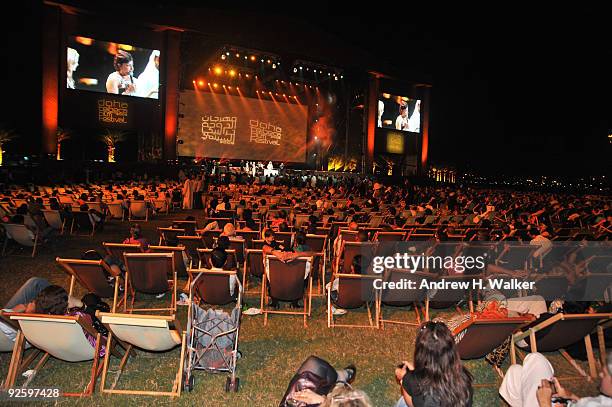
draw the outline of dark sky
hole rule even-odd
[[[407,80],[413,71],[431,77],[433,86],[430,143],[431,159],[438,163],[451,163],[492,173],[569,174],[610,174],[612,147],[606,136],[612,129],[611,81],[612,51],[607,10],[579,5],[544,7],[533,2],[521,5],[514,3],[505,8],[461,4],[454,5],[425,2],[391,2],[353,3],[331,6],[304,1],[278,6],[268,2],[223,5],[219,3],[212,6],[228,11],[238,8],[242,12],[264,13],[273,21],[286,15],[303,20],[331,33],[406,72]],[[0,117],[0,121],[34,137],[40,97],[40,21],[35,0],[22,2],[16,13],[2,12],[3,31],[11,36],[4,44],[5,61],[2,65],[3,99],[11,105]],[[127,1],[135,10],[157,4],[160,10],[179,4],[200,4],[204,2],[173,1],[140,3]]]

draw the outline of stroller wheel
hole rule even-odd
[[[192,374],[187,376],[186,378],[187,374],[185,372],[183,375],[183,381],[184,389],[190,392],[193,390],[194,386],[194,375]]]
[[[229,392],[232,386],[231,379],[231,377],[227,377],[225,385],[225,392]]]
[[[240,378],[236,377],[234,383],[233,389],[236,394],[239,390],[239,383],[240,385],[239,379]]]

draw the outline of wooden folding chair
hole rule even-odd
[[[533,316],[524,316],[493,319],[477,319],[474,315],[473,317],[453,330],[453,335],[456,336],[463,332],[463,334],[457,343],[457,349],[462,360],[479,359],[484,357],[496,348],[501,345],[518,330],[533,320]],[[499,386],[499,382],[489,384],[474,384],[474,386],[479,387]],[[503,374],[499,368],[493,367],[500,378],[503,378]]]
[[[307,326],[307,318],[310,314],[311,310],[312,294],[312,273],[307,273],[313,262],[313,257],[298,257],[289,262],[284,263],[274,256],[269,255],[264,258],[264,262],[266,277],[262,278],[261,297],[262,311],[264,315],[264,326],[267,325],[268,314],[276,314],[303,315],[304,328]],[[303,300],[303,311],[286,311],[269,309],[265,300],[268,294],[273,298],[279,301],[294,301]],[[306,291],[304,283],[307,280],[308,287]],[[269,294],[267,287],[269,284]]]
[[[147,206],[147,202],[143,201],[138,201],[132,200],[129,205],[128,220],[131,221],[136,218],[140,218],[145,221],[145,222],[149,220],[149,207]]]
[[[174,228],[158,227],[157,229],[159,236],[159,241],[158,245],[172,246],[176,246],[178,243],[178,236],[185,235],[186,231],[185,229]]]
[[[55,210],[42,210],[43,215],[50,227],[62,234],[64,233],[65,223],[66,221],[62,219],[59,211]]]
[[[250,279],[246,276],[253,276],[259,279],[262,279],[264,275],[263,250],[261,249],[247,249],[246,251],[245,262],[243,266],[243,271],[242,284],[245,295],[248,291],[248,286]]]
[[[423,321],[429,321],[429,299],[427,295],[427,289],[421,287],[423,280],[428,281],[435,280],[436,276],[429,273],[419,272],[412,272],[408,270],[398,269],[386,269],[381,279],[381,285],[377,299],[377,314],[379,317],[379,324],[382,329],[385,323],[420,326]],[[415,323],[407,320],[387,319],[384,316],[383,305],[387,307],[402,307],[413,306],[416,318]],[[400,283],[413,284],[414,288],[408,289],[395,288]],[[419,303],[424,303],[424,309],[419,310]],[[424,316],[421,320],[421,312]]]
[[[196,269],[190,268],[188,271],[190,275],[190,299],[198,304],[202,307],[206,304],[216,306],[220,306],[235,302],[240,308],[242,295],[238,276],[236,270],[224,270]],[[233,278],[233,290],[229,289]]]
[[[103,242],[103,246],[108,255],[113,258],[118,260],[123,261],[123,253],[142,253],[142,246],[139,244],[133,244],[115,243]]]
[[[108,341],[109,347],[114,340],[126,345],[126,350],[121,361],[117,375],[111,385],[107,388],[107,378],[109,366],[109,357],[108,352],[104,359],[101,383],[100,387],[103,393],[116,394],[126,394],[179,397],[182,389],[182,373],[185,355],[186,339],[186,333],[182,331],[181,326],[175,315],[168,316],[123,314],[117,313],[102,313],[98,312],[97,316],[109,330]],[[119,389],[115,388],[134,348],[155,354],[171,350],[180,345],[181,347],[180,356],[171,391],[162,391]]]
[[[56,261],[68,274],[71,278],[70,282],[69,295],[73,296],[75,282],[78,282],[87,292],[95,294],[102,298],[110,298],[114,299],[118,294],[119,287],[121,283],[118,276],[116,277],[114,286],[108,282],[107,277],[113,275],[111,270],[104,260],[91,260],[69,259],[56,257]],[[116,305],[121,306],[123,299]],[[113,313],[115,310],[115,304],[113,304]]]
[[[35,314],[9,313],[4,315],[20,325],[14,345],[13,353],[5,386],[7,389],[15,387],[18,373],[25,368],[22,364],[25,340],[45,353],[34,368],[32,373],[22,387],[27,387],[47,361],[50,356],[69,362],[78,362],[93,361],[90,379],[85,389],[81,392],[63,392],[61,396],[89,396],[94,392],[96,380],[101,371],[102,367],[99,363],[100,348],[105,342],[99,333],[89,324],[79,316],[66,316]],[[92,346],[85,335],[84,331],[96,338],[94,347]],[[113,348],[107,345],[107,357]]]
[[[189,267],[193,267],[198,264],[199,260],[197,249],[201,249],[205,248],[205,244],[200,236],[177,236],[178,246],[185,248],[185,252],[190,260],[190,264]]]
[[[183,277],[188,275],[187,271],[188,265],[185,264],[185,259],[188,258],[185,248],[180,246],[149,246],[149,253],[173,253],[174,266],[178,276]]]
[[[96,230],[95,224],[92,220],[88,211],[72,211],[72,221],[70,230],[70,234],[73,235],[79,230],[82,234],[80,235],[93,236]]]
[[[564,358],[577,370],[581,377],[586,377],[589,381],[597,377],[597,370],[590,337],[591,333],[597,329],[602,329],[601,326],[612,318],[612,313],[590,314],[567,314],[559,313],[543,321],[536,323],[513,335],[511,350],[511,362],[516,364],[516,343],[521,340],[529,338],[529,351],[534,352],[548,352],[559,351]],[[584,340],[589,368],[589,375],[587,375],[577,362],[563,349],[579,341]],[[602,331],[600,338],[604,335]]]
[[[37,228],[35,233],[29,230],[25,225],[4,223],[0,225],[4,228],[6,235],[2,251],[2,256],[5,255],[8,240],[12,240],[21,246],[32,248],[31,257],[35,257],[38,247],[43,243]]]
[[[211,256],[213,249],[197,249],[198,256],[199,260],[198,268],[207,268],[212,267]],[[224,265],[223,269],[233,269],[237,268],[236,250],[232,249],[225,250],[228,256]]]
[[[172,224],[172,228],[181,229],[185,230],[185,235],[190,236],[195,236],[197,235],[196,231],[198,228],[197,222],[195,220],[191,221],[185,220],[174,220]]]
[[[379,328],[378,322],[379,320],[378,309],[376,305],[378,302],[378,291],[374,289],[373,282],[379,277],[374,275],[346,274],[336,274],[333,279],[338,279],[338,287],[336,300],[332,301],[331,294],[331,283],[327,290],[327,307],[328,327],[354,327]],[[369,324],[339,324],[335,322],[332,310],[332,304],[343,309],[357,309],[365,306],[367,310],[368,320]],[[375,312],[374,321],[372,319],[371,304],[374,304],[374,308]]]
[[[173,253],[124,253],[124,262],[126,269],[124,295],[124,312],[163,311],[167,311],[176,312],[177,280],[177,273],[175,268],[174,257]],[[166,293],[170,291],[171,293],[170,307],[154,308],[134,308],[134,303],[137,292],[155,295]],[[127,298],[130,293],[132,294],[132,299],[128,308]],[[113,308],[116,309],[117,300],[117,296],[115,296]]]

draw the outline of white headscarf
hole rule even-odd
[[[160,50],[153,50],[149,58],[147,65],[142,73],[138,77],[138,96],[158,99],[159,79],[159,71],[155,64],[155,58],[160,56]]]
[[[408,131],[415,132],[419,132],[420,130],[420,100],[417,100],[416,105],[415,103],[415,108],[409,120],[408,121]]]

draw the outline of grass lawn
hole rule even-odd
[[[319,296],[313,302],[313,311],[307,328],[303,327],[301,317],[271,315],[265,328],[262,316],[243,316],[239,344],[243,356],[238,362],[237,374],[240,379],[240,391],[236,393],[224,393],[225,376],[195,371],[195,389],[176,400],[165,397],[134,396],[94,394],[91,398],[77,399],[63,398],[56,401],[53,405],[108,406],[176,405],[243,406],[277,406],[294,372],[308,355],[318,355],[337,367],[343,367],[352,362],[359,368],[354,386],[367,392],[375,406],[393,406],[399,396],[399,389],[393,375],[394,366],[402,360],[412,360],[416,327],[386,325],[384,330],[339,328],[327,329],[324,298]],[[42,249],[36,258],[9,256],[0,259],[0,278],[3,283],[0,293],[0,303],[4,304],[24,281],[33,276],[43,277],[68,289],[70,279],[55,263],[55,257],[79,258],[85,250],[95,249],[102,253],[102,241],[119,242],[128,235],[129,223],[113,221],[93,237],[79,236],[62,236],[57,239],[57,243]],[[159,355],[138,351],[136,358],[131,358],[117,388],[136,387],[149,390],[169,390],[177,367],[180,351],[176,349]],[[29,387],[58,387],[65,391],[81,390],[88,380],[91,363],[68,363],[51,358]],[[176,215],[161,216],[157,220],[141,223],[145,237],[152,243],[158,243],[156,227],[168,225],[172,219],[182,219],[190,213],[202,219],[201,211],[190,211]],[[464,362],[475,377],[475,383],[494,383],[498,377],[484,359]],[[505,405],[498,395],[496,386],[475,388],[475,406],[496,406]],[[563,382],[578,395],[597,395],[597,385],[581,379]],[[559,376],[575,375],[575,371],[559,354],[547,354]],[[367,321],[366,311],[355,311],[341,317],[343,321]],[[0,374],[4,379],[10,362],[10,353],[0,354]],[[249,305],[258,306],[259,296],[247,296]],[[186,307],[179,307],[179,317],[184,323],[186,319]],[[112,358],[111,372],[117,365],[117,359]],[[586,363],[582,363],[583,369],[588,370]],[[183,278],[178,287],[185,285]]]

